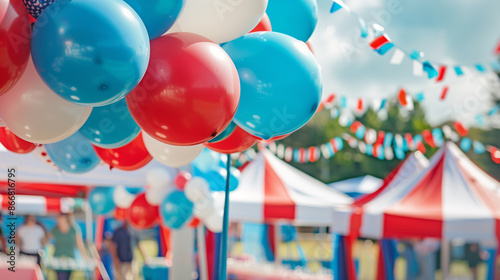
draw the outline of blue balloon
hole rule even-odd
[[[209,143],[213,143],[221,141],[225,139],[234,131],[237,126],[234,122],[231,121],[229,125],[227,126],[225,130],[224,130],[218,135],[214,138],[208,141]]]
[[[123,0],[128,4],[139,14],[147,29],[151,41],[152,40],[162,35],[172,27],[180,12],[184,2],[183,0],[147,0],[149,1],[142,0]]]
[[[90,142],[77,131],[75,134],[61,141],[51,144],[44,145],[49,156],[56,166],[69,173],[85,173],[90,171],[96,167],[100,163],[100,159],[95,152]]]
[[[174,229],[179,229],[189,220],[193,213],[193,203],[186,198],[184,192],[180,191],[174,191],[167,196],[163,202],[160,208],[160,213],[164,223],[168,226]]]
[[[87,120],[80,130],[83,136],[93,143],[96,146],[109,149],[121,147],[129,143],[136,138],[140,132],[140,128],[133,119],[127,107],[125,99],[122,99],[114,103],[106,106],[93,108],[92,112]]]
[[[304,43],[284,34],[273,32],[258,32],[245,35],[233,41],[226,43],[223,47],[233,61],[239,73],[241,89],[239,106],[233,121],[246,131],[265,140],[290,133],[298,129],[308,122],[319,106],[322,92],[322,83],[320,69],[313,55]]]
[[[227,176],[227,172],[225,167],[223,168],[221,167],[216,170],[201,175],[208,183],[211,190],[214,191],[225,191]],[[234,167],[231,167],[230,172],[230,185],[229,190],[234,191],[238,187],[239,183],[240,171]]]
[[[318,17],[318,9],[316,0],[269,0],[266,12],[269,17],[272,26],[272,30],[276,32],[284,33],[304,42],[308,40],[312,34],[316,26]]]
[[[88,198],[89,203],[91,208],[95,214],[104,214],[108,213],[114,209],[115,205],[113,200],[113,196],[114,188],[112,187],[96,187],[89,193]]]
[[[197,156],[192,163],[193,167],[197,168],[202,173],[207,173],[213,170],[216,170],[218,166],[219,162],[219,157],[221,156],[215,152],[205,148],[200,155]]]
[[[102,106],[110,104],[122,98],[138,85],[145,73],[149,62],[150,48],[147,31],[142,21],[134,10],[121,0],[58,0],[46,8],[39,17],[33,28],[33,34],[31,40],[31,48],[34,65],[44,82],[56,93],[63,98],[76,104],[92,106]]]

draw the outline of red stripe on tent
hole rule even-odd
[[[437,163],[414,188],[413,190],[396,204],[386,209],[384,216],[384,237],[396,238],[417,237],[432,237],[441,238],[443,225],[442,202],[442,182],[444,166],[444,156],[442,156]]]
[[[2,209],[8,209],[9,205],[10,207],[9,203],[10,199],[9,201],[9,196],[7,195],[2,195],[1,207],[0,211]]]
[[[61,213],[61,198],[47,197],[45,198],[46,202],[46,205],[47,213]]]
[[[16,183],[16,194],[21,195],[36,195],[58,197],[86,197],[89,188],[87,186],[79,185],[48,184],[47,184],[17,182]],[[6,181],[0,183],[0,193],[4,194],[8,193],[8,185]]]
[[[441,65],[438,71],[438,77],[436,78],[436,82],[439,82],[443,80],[446,72],[447,67],[445,65]]]
[[[271,165],[265,157],[264,159],[265,163],[264,186],[264,218],[267,222],[269,220],[282,219],[286,219],[293,220],[295,217],[295,204],[288,193],[285,186],[281,180],[273,169]]]

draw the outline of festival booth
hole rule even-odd
[[[247,165],[241,174],[239,187],[230,194],[230,220],[234,222],[266,223],[275,225],[275,237],[274,244],[280,244],[279,224],[286,223],[298,226],[329,226],[332,219],[333,210],[335,206],[344,206],[352,203],[352,198],[330,188],[326,185],[298,170],[274,156],[266,149],[261,149],[256,158]],[[235,275],[240,279],[282,279],[285,275],[287,279],[320,279],[331,277],[327,275],[320,276],[294,275],[289,271],[285,272],[280,268],[282,260],[279,255],[274,258],[276,265],[273,269],[251,269],[258,267],[247,263],[243,264],[233,260],[227,263],[229,274]]]
[[[363,214],[365,205],[383,193],[391,192],[401,184],[410,179],[427,167],[429,163],[423,154],[418,151],[411,154],[384,178],[383,182],[377,190],[371,193],[360,197],[353,202],[353,204],[347,207],[337,207],[334,212],[334,216],[332,226],[332,231],[340,235],[336,239],[339,255],[344,255],[344,259],[352,259],[352,246],[360,234],[360,228],[361,220],[364,219]],[[339,277],[347,278],[349,273],[350,277],[355,277],[354,266],[351,262],[341,264],[337,263],[338,268],[336,271]],[[379,270],[383,267],[379,261]]]
[[[442,239],[441,267],[443,279],[447,278],[449,259],[449,241],[453,239],[462,239],[468,242],[477,242],[487,246],[497,246],[500,235],[500,183],[483,171],[466,157],[454,143],[447,142],[431,159],[428,167],[391,188],[387,188],[377,193],[375,197],[364,203],[356,211],[361,218],[356,224],[351,217],[350,228],[338,229],[339,232],[355,234],[355,230],[359,229],[359,236],[378,239],[387,238],[424,238],[428,237]],[[488,279],[492,279],[494,272],[491,265],[488,274]]]
[[[371,193],[378,189],[383,183],[382,179],[369,175],[362,176],[335,182],[328,184],[328,186],[338,191],[340,191],[354,198]]]

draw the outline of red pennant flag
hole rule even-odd
[[[415,149],[414,144],[413,137],[410,133],[406,133],[404,137],[407,142],[408,146],[410,150],[414,150]]]
[[[310,147],[308,148],[309,162],[315,162],[316,160],[316,152],[315,147]]]
[[[400,103],[402,106],[406,106],[408,104],[407,101],[406,92],[404,88],[401,88],[398,94],[398,98]]]
[[[381,47],[387,43],[391,41],[390,40],[387,36],[388,35],[384,34],[374,39],[370,44],[371,47],[375,50],[379,49]]]
[[[468,133],[468,129],[459,121],[455,121],[453,124],[455,129],[460,136],[466,136]]]
[[[357,103],[357,107],[358,111],[362,111],[363,109],[363,100],[360,98],[359,98]]]
[[[300,148],[299,151],[299,163],[304,163],[305,161],[305,150],[304,148]]]
[[[491,146],[488,150],[490,152],[491,156],[492,159],[495,163],[500,164],[500,151],[495,147]]]
[[[417,146],[417,148],[421,153],[425,154],[426,150],[425,146],[424,146],[423,142],[419,142]]]
[[[338,152],[338,148],[334,140],[334,139],[333,137],[330,141],[330,143],[332,146],[334,153],[337,153]]]
[[[498,55],[500,54],[500,41],[499,41],[497,46],[495,50],[495,54]]]
[[[356,132],[362,125],[359,121],[355,121],[351,124],[350,129],[352,133],[356,133]]]
[[[422,133],[422,135],[425,141],[430,147],[435,148],[436,148],[436,146],[433,137],[432,133],[428,130],[424,130]]]
[[[436,82],[439,82],[443,80],[446,72],[447,67],[445,65],[441,65],[438,71],[438,76],[436,80]]]
[[[379,131],[378,134],[377,139],[375,145],[382,145],[384,142],[385,136],[385,132],[383,131]]]
[[[446,98],[449,88],[448,86],[445,86],[442,91],[440,98],[442,100],[444,100]]]

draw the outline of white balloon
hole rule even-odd
[[[170,175],[165,169],[161,168],[155,168],[151,170],[146,174],[146,181],[149,187],[153,189],[157,189],[168,188],[172,183],[172,178]]]
[[[61,172],[61,169],[53,162],[49,156],[47,151],[44,145],[40,144],[39,143],[32,152],[32,154],[34,154],[37,159],[51,167],[54,171]]]
[[[129,208],[136,196],[130,193],[122,186],[118,186],[113,193],[113,200],[116,206],[120,208]]]
[[[172,188],[167,186],[168,187],[160,188],[150,188],[146,190],[145,197],[149,204],[152,205],[159,205],[172,190]]]
[[[0,97],[0,117],[14,134],[27,141],[34,143],[48,144],[60,141],[70,136],[80,129],[88,118],[92,110],[92,107],[85,107],[71,103],[63,99],[49,89],[39,76],[30,57],[26,70],[19,81],[15,86]]]
[[[200,177],[194,177],[188,181],[185,185],[184,191],[186,196],[191,202],[196,203],[202,203],[207,200],[212,198],[210,194],[209,187],[209,186],[206,180]]]
[[[187,0],[179,17],[176,22],[179,28],[184,32],[189,32],[198,34],[206,37],[216,43],[221,43],[233,40],[249,32],[257,25],[264,15],[269,0]]]
[[[201,220],[204,220],[208,218],[216,209],[215,208],[214,201],[210,196],[210,198],[198,203],[194,204],[194,215]]]
[[[142,133],[144,142],[147,150],[151,155],[155,159],[161,163],[167,166],[174,167],[179,167],[188,164],[196,158],[201,152],[204,148],[204,145],[184,146],[177,146],[171,145],[158,141],[152,137],[145,133]]]
[[[221,212],[217,211],[215,211],[208,217],[204,220],[204,222],[207,228],[211,231],[217,233],[222,232],[223,228],[223,215]]]

